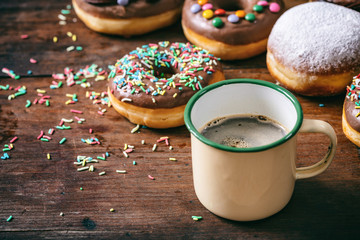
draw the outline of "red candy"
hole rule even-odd
[[[214,14],[218,16],[220,16],[225,15],[226,11],[223,9],[219,9],[215,10]]]

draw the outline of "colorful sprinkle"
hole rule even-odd
[[[203,217],[201,216],[192,216],[192,218],[194,221],[198,221],[203,219]]]
[[[138,125],[131,130],[131,133],[134,133],[138,131],[140,127],[139,123]]]
[[[84,166],[86,167],[77,168],[77,170],[78,172],[83,171],[89,170],[89,166]],[[83,190],[81,187],[80,190]]]
[[[61,144],[65,143],[67,139],[65,137],[63,138],[59,141],[59,144]]]
[[[33,59],[35,58],[30,58],[30,63],[34,63],[33,64],[37,63],[37,60]]]
[[[84,113],[83,112],[79,110],[71,109],[70,112],[80,114]]]

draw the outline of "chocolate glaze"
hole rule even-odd
[[[120,101],[124,98],[128,98],[132,100],[131,102],[126,102],[126,103],[141,107],[150,108],[172,108],[186,104],[188,101],[196,92],[190,87],[185,86],[186,82],[182,82],[180,86],[168,88],[163,88],[165,91],[164,95],[153,96],[151,93],[147,94],[138,87],[135,88],[139,91],[132,94],[132,88],[128,85],[121,87],[117,87],[116,79],[120,79],[124,72],[120,72],[114,77],[109,77],[109,88],[113,91],[113,95]],[[166,74],[166,77],[170,78],[172,74],[180,73],[180,63],[177,68],[173,67],[157,67],[153,64],[155,72],[154,76],[158,76],[162,72]],[[198,80],[200,76],[204,79],[200,81],[202,87],[207,86],[213,77],[213,75],[201,70],[195,72]],[[142,80],[144,89],[152,88],[157,89],[156,83],[144,77]],[[144,65],[142,61],[145,58],[139,59],[135,53],[135,58],[131,60],[134,64],[138,63],[145,71],[149,71],[148,67]],[[216,60],[216,65],[212,64],[211,66],[213,70],[222,72],[222,67],[220,62]],[[158,50],[161,52],[167,50],[170,54],[174,51],[170,50],[170,45],[166,47],[159,46]],[[180,77],[178,76],[173,79],[176,84],[180,84]],[[198,66],[201,67],[205,67],[208,65],[204,62]],[[117,68],[121,68],[121,64],[117,64]],[[186,68],[190,66],[188,61]],[[128,54],[122,58],[127,58]],[[156,99],[154,103],[152,98]],[[177,96],[173,97],[176,92]],[[179,87],[183,87],[181,91]]]
[[[147,0],[131,0],[127,6],[123,6],[116,4],[116,0],[115,1],[105,0],[74,0],[79,7],[88,13],[94,16],[103,18],[114,19],[118,19],[140,17],[147,17],[159,14],[182,7],[183,0],[155,0],[151,1]]]
[[[360,110],[359,109],[355,109],[355,102],[350,100],[346,98],[344,102],[344,106],[345,116],[348,123],[352,128],[358,132],[360,132],[360,121],[359,117],[356,117],[356,114],[358,114]]]
[[[182,23],[189,29],[210,39],[225,43],[231,45],[242,45],[260,41],[268,37],[275,22],[285,10],[284,4],[282,0],[273,0],[270,2],[276,2],[282,7],[279,13],[273,13],[269,11],[268,7],[264,7],[264,11],[260,13],[255,12],[251,9],[260,0],[239,0],[235,1],[227,0],[210,0],[209,3],[212,3],[214,7],[213,9],[217,9],[221,8],[227,11],[224,16],[219,16],[224,23],[224,27],[218,28],[214,27],[211,20],[205,19],[202,15],[203,10],[195,14],[190,11],[190,7],[198,1],[195,0],[186,0],[183,8],[182,17]],[[255,13],[256,19],[253,23],[242,19],[237,23],[231,23],[227,21],[227,15],[234,14],[238,10],[243,10],[247,13]]]

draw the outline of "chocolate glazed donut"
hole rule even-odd
[[[86,26],[95,31],[103,33],[127,36],[138,35],[147,33],[163,27],[169,26],[179,19],[183,2],[183,0],[72,0],[73,5],[76,13]]]
[[[236,1],[224,0],[186,0],[183,8],[182,17],[182,24],[184,33],[188,40],[196,45],[208,50],[211,53],[224,60],[245,59],[259,54],[266,51],[267,39],[275,22],[284,11],[284,4],[282,0],[261,1],[257,0],[240,0]]]
[[[208,53],[208,52],[189,43],[171,43],[166,41],[163,42],[148,44],[137,48],[117,61],[109,76],[109,99],[114,109],[133,123],[146,126],[152,128],[167,128],[180,126],[184,124],[184,109],[189,99],[199,90],[208,85],[225,79],[219,59]]]
[[[347,86],[346,90],[347,90],[346,96],[344,101],[342,117],[342,125],[343,131],[345,135],[348,139],[359,147],[360,147],[360,105],[359,100],[360,88],[360,73],[354,77],[352,82],[350,86]]]

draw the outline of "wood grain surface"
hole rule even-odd
[[[235,222],[218,217],[204,208],[198,200],[193,189],[191,159],[190,135],[185,127],[161,130],[141,128],[135,133],[130,132],[135,126],[106,105],[96,104],[85,95],[87,91],[100,93],[106,90],[107,81],[97,81],[93,78],[85,78],[92,85],[86,89],[77,84],[71,87],[64,85],[57,89],[51,89],[53,73],[63,73],[66,66],[78,71],[94,63],[108,72],[108,67],[128,52],[143,44],[165,40],[186,42],[179,22],[172,26],[143,36],[128,38],[99,34],[88,29],[77,19],[73,9],[67,16],[66,25],[60,25],[58,16],[71,1],[40,0],[36,1],[0,1],[0,67],[12,70],[22,78],[17,80],[10,78],[4,73],[0,73],[0,85],[12,87],[12,90],[0,90],[0,145],[3,150],[14,137],[19,137],[13,144],[14,148],[7,152],[10,158],[0,160],[0,239],[358,239],[360,218],[360,173],[358,148],[344,136],[341,126],[341,117],[344,95],[327,98],[309,98],[296,95],[303,108],[305,118],[326,120],[334,127],[338,140],[338,148],[332,164],[327,171],[317,177],[297,181],[292,199],[282,211],[266,219],[252,222]],[[274,82],[266,67],[265,54],[242,61],[223,62],[226,78],[253,78]],[[322,134],[300,134],[298,138],[298,157],[297,166],[306,166],[316,162],[325,154],[329,141]],[[109,152],[107,159],[93,164],[95,171],[78,172],[75,163],[78,155],[95,158]],[[38,89],[45,90],[49,98],[49,105],[37,103],[25,108],[27,101],[39,100]],[[83,118],[82,122],[64,123],[72,129],[62,130],[56,128],[62,119],[74,119]],[[27,93],[8,101],[8,97],[19,86],[26,86]],[[78,101],[74,104],[64,104],[69,98],[65,94],[76,94]],[[125,157],[123,151],[125,144],[134,145],[134,150]],[[48,142],[36,139],[42,131],[52,139]],[[96,138],[100,144],[88,145],[82,139]],[[66,51],[69,46],[82,46],[82,51]],[[156,141],[163,136],[168,136],[170,144]],[[192,215],[203,216],[202,221],[193,221]],[[69,37],[69,33],[77,36],[76,42]],[[74,113],[70,109],[82,110],[82,114]],[[56,129],[52,135],[47,133],[50,128]],[[126,174],[117,173],[116,170],[127,170]],[[28,35],[28,39],[22,39],[20,35]],[[32,57],[38,63],[29,63]],[[58,42],[53,42],[54,35],[58,38]],[[151,150],[156,142],[156,151]],[[102,177],[99,172],[107,172]],[[66,142],[59,144],[64,137]],[[169,161],[174,157],[178,161]],[[98,114],[103,109],[104,115]]]

